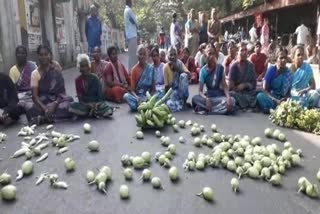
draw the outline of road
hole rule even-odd
[[[138,155],[147,150],[153,154],[164,149],[152,131],[145,132],[145,139],[141,141],[132,138],[137,130],[133,115],[128,112],[127,106],[123,104],[111,120],[100,120],[70,121],[54,124],[55,130],[65,133],[80,134],[81,140],[68,144],[69,151],[59,156],[55,155],[56,149],[51,146],[44,151],[49,153],[48,159],[40,163],[35,163],[35,159],[31,159],[35,164],[33,174],[17,182],[13,181],[17,188],[17,200],[11,203],[0,201],[0,214],[19,214],[62,213],[75,214],[96,213],[147,214],[179,213],[183,214],[206,213],[236,213],[265,214],[276,213],[299,214],[309,213],[320,214],[319,200],[313,200],[301,194],[297,194],[297,181],[301,176],[305,176],[311,181],[319,184],[316,180],[315,175],[320,166],[320,137],[302,132],[280,128],[287,136],[295,148],[301,148],[304,154],[302,166],[288,170],[284,177],[281,187],[273,187],[270,183],[260,180],[253,180],[245,177],[240,180],[240,191],[237,195],[231,191],[230,181],[235,175],[221,168],[215,169],[208,167],[205,171],[185,172],[182,165],[189,151],[209,153],[209,149],[205,147],[197,148],[192,145],[192,138],[190,134],[190,129],[181,129],[179,133],[175,133],[169,128],[163,130],[163,134],[170,136],[177,147],[177,154],[171,163],[179,168],[180,179],[178,183],[172,183],[169,179],[167,170],[153,162],[150,168],[153,175],[161,178],[164,190],[154,190],[150,183],[142,183],[139,179],[142,171],[134,171],[134,179],[129,182],[124,179],[120,159],[123,154]],[[263,137],[263,130],[268,127],[277,128],[268,121],[267,115],[251,113],[238,113],[234,116],[203,116],[195,115],[191,111],[173,114],[178,119],[190,120],[205,125],[207,134],[211,135],[210,127],[212,123],[217,124],[219,131],[225,134],[237,134],[262,137],[263,144],[276,143],[281,147],[281,143]],[[15,136],[23,124],[18,124],[3,131],[8,134],[8,140],[1,145],[0,156],[0,172],[6,171],[14,177],[25,158],[12,159],[8,158],[19,148],[22,138]],[[95,187],[87,185],[85,178],[86,171],[95,169],[104,165],[112,167],[113,181],[107,186],[108,192],[107,196],[98,192]],[[56,173],[69,184],[68,190],[60,190],[52,189],[47,181],[38,186],[35,185],[36,177],[43,172]],[[74,95],[74,78],[78,73],[77,69],[71,69],[64,72],[68,94]],[[215,196],[214,203],[209,203],[196,196],[205,185],[213,188]],[[65,157],[72,157],[76,162],[76,168],[74,172],[66,173],[63,164]],[[120,200],[118,191],[121,184],[129,185],[130,192],[130,199],[126,201]],[[101,144],[99,153],[89,153],[86,147],[88,142],[93,139],[98,140]],[[84,134],[82,128],[84,122],[88,122],[93,126],[91,134]],[[178,143],[179,136],[187,137],[187,144]],[[45,132],[44,126],[36,128],[38,132]],[[190,87],[193,95],[196,91],[196,86]]]

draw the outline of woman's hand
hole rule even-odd
[[[228,95],[226,102],[227,111],[230,112],[232,109],[231,97],[229,96]]]
[[[212,110],[212,104],[209,98],[207,96],[206,98],[206,106],[207,112],[211,112]]]

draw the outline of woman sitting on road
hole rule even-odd
[[[284,49],[280,49],[277,54],[277,58],[276,65],[271,65],[268,69],[264,78],[263,85],[263,92],[260,92],[257,96],[257,103],[259,108],[265,113],[269,113],[270,109],[275,109],[277,105],[284,101],[289,97],[292,79],[292,75],[289,70],[286,66],[287,60],[287,54]]]
[[[190,84],[197,84],[198,82],[198,77],[197,68],[195,64],[195,59],[191,56],[190,55],[190,50],[188,48],[184,48],[182,52],[182,56],[181,60],[187,68],[191,75]]]
[[[152,66],[146,62],[147,60],[147,49],[144,47],[140,45],[138,48],[137,52],[138,58],[138,63],[132,68],[131,77],[131,88],[130,92],[125,93],[123,98],[129,106],[130,110],[133,112],[137,111],[138,105],[142,102],[146,100],[146,92],[149,91],[151,95],[154,91],[154,71]]]
[[[293,73],[293,79],[292,83],[291,94],[292,100],[298,101],[302,106],[307,107],[320,107],[320,89],[315,90],[316,85],[315,84],[315,80],[313,75],[313,71],[309,63],[304,62],[304,48],[301,46],[296,46],[293,55],[293,61],[292,65],[290,69]]]
[[[249,61],[254,64],[256,73],[257,81],[260,82],[263,80],[265,73],[267,69],[267,56],[263,53],[261,52],[262,48],[262,46],[260,42],[256,42],[255,47],[255,52],[249,56]],[[277,61],[278,63],[278,58]]]
[[[104,75],[105,83],[106,87],[105,91],[105,95],[107,99],[113,102],[119,103],[123,103],[124,102],[123,97],[124,94],[129,91],[130,87],[130,78],[126,69],[122,63],[118,60],[118,52],[116,48],[117,47],[111,46],[107,50],[110,61],[111,62],[107,64]]]
[[[189,79],[190,73],[182,61],[179,60],[177,56],[177,51],[174,47],[170,47],[168,51],[168,62],[164,67],[164,75],[165,89],[166,93],[170,88],[174,89],[167,103],[168,106],[171,111],[175,112],[183,110],[186,106],[186,102],[188,98],[189,94],[188,85],[189,87]]]
[[[153,66],[155,78],[155,90],[158,95],[158,98],[160,98],[165,95],[164,78],[164,66],[165,64],[160,61],[159,50],[159,49],[155,47],[151,51],[151,55],[153,62]]]
[[[238,56],[238,60],[231,65],[229,76],[229,88],[231,96],[235,98],[237,106],[245,112],[248,108],[255,109],[256,105],[256,76],[253,64],[247,60],[247,47],[245,43],[240,43],[239,47]]]
[[[21,96],[26,93],[30,94],[30,98],[31,96],[31,88],[30,86],[31,74],[37,67],[35,63],[27,60],[27,48],[24,46],[21,45],[17,46],[15,51],[16,59],[17,64],[13,66],[12,67],[9,72],[9,75],[11,79],[16,86],[18,93],[21,93]]]
[[[206,43],[203,43],[199,46],[198,51],[195,57],[195,62],[198,70],[202,69],[201,68],[201,58],[205,53],[204,54],[206,47]]]
[[[2,73],[0,73],[0,113],[1,111],[0,115],[0,125],[2,124],[6,126],[11,124],[15,121],[18,120],[21,113],[21,109],[18,105],[18,98],[15,86],[11,79],[6,75]]]
[[[106,67],[108,63],[108,62],[102,59],[101,58],[101,49],[98,47],[94,47],[92,53],[93,59],[94,59],[91,64],[91,72],[97,75],[97,76],[99,80],[103,91],[105,90],[105,78],[104,80]]]
[[[72,113],[78,116],[85,117],[94,117],[98,118],[103,117],[110,117],[113,113],[113,109],[104,101],[104,97],[101,89],[101,85],[99,81],[98,77],[90,72],[90,57],[86,54],[79,54],[77,58],[77,66],[80,70],[80,75],[76,78],[75,83],[76,91],[79,102],[75,102],[71,103],[69,110]]]
[[[32,101],[31,86],[30,87],[31,74],[37,67],[35,63],[27,60],[27,50],[26,46],[18,45],[15,52],[17,65],[12,66],[12,67],[9,72],[9,75],[14,84],[15,84],[18,95],[19,100],[19,104],[18,104],[21,108],[25,108],[25,104],[28,102]]]
[[[235,43],[234,41],[230,41],[227,46],[228,51],[228,55],[225,57],[223,65],[224,66],[225,74],[226,78],[228,78],[230,68],[232,64],[232,63],[236,61],[237,52],[237,48]]]
[[[69,111],[70,102],[73,101],[72,97],[66,96],[65,85],[61,70],[56,69],[60,67],[56,63],[52,63],[52,53],[50,48],[46,46],[40,45],[37,50],[37,52],[39,59],[39,67],[31,73],[31,78],[32,98],[33,102],[26,103],[25,109],[28,120],[31,124],[51,123],[58,119],[62,119],[69,118],[71,115]]]
[[[199,79],[200,83],[199,88],[199,95],[195,95],[192,99],[192,105],[195,112],[201,114],[225,114],[230,113],[234,111],[235,103],[234,98],[230,97],[228,87],[226,83],[223,66],[221,64],[217,64],[216,54],[217,50],[213,45],[209,44],[206,49],[206,53],[208,61],[207,65],[200,70],[200,75]],[[204,86],[206,84],[207,92],[205,93],[203,92]]]

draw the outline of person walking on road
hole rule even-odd
[[[171,46],[178,50],[178,53],[181,47],[181,32],[179,24],[177,20],[177,15],[175,12],[172,16],[172,20],[173,18],[170,28],[170,34]]]
[[[138,61],[136,53],[137,51],[137,21],[135,16],[131,8],[132,6],[132,1],[130,0],[126,0],[126,6],[124,12],[124,18],[125,32],[126,38],[128,42],[128,53],[129,57],[128,70],[130,74],[131,72],[131,70],[133,67],[137,62]]]
[[[269,24],[268,18],[264,18],[264,23],[261,30],[261,37],[260,39],[262,47],[262,52],[266,54],[268,54],[269,38],[269,29],[268,22]]]
[[[305,26],[303,21],[301,21],[301,25],[297,27],[297,28],[294,34],[297,34],[297,45],[300,45],[304,47],[305,49],[308,41],[308,38],[310,34],[309,33],[309,29]]]
[[[88,44],[88,51],[90,56],[92,52],[94,48],[95,47],[99,47],[101,46],[101,42],[102,26],[101,21],[98,16],[98,9],[95,5],[91,5],[90,10],[90,15],[86,21],[85,26],[85,31]]]

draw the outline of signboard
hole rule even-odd
[[[26,12],[27,22],[28,44],[29,50],[33,51],[37,49],[37,48],[41,43],[41,26],[40,15],[39,4],[39,0],[26,0],[25,8]]]

